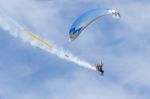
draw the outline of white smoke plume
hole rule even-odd
[[[44,50],[45,51],[49,52],[49,53],[57,55],[59,58],[64,59],[71,62],[78,64],[78,65],[89,69],[92,70],[96,71],[96,68],[88,63],[89,62],[84,61],[77,57],[73,55],[72,54],[65,51],[61,48],[56,47],[56,45],[51,45],[54,47],[50,48],[48,47],[44,44],[38,40],[34,38],[30,35],[29,35],[28,31],[24,31],[24,27],[17,23],[17,22],[7,15],[2,11],[0,13],[0,27],[4,30],[9,32],[7,33],[10,33],[13,37],[22,39],[24,42],[28,42],[31,45],[35,47],[38,47]]]

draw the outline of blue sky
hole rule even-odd
[[[102,78],[98,73],[88,70],[70,62],[60,59],[56,56],[48,53],[36,47],[34,47],[18,38],[14,38],[6,31],[0,28],[0,49],[0,99],[65,99],[148,99],[150,96],[150,85],[149,68],[150,50],[149,43],[150,45],[149,25],[150,15],[147,10],[150,9],[149,2],[148,0],[139,1],[137,0],[101,0],[97,1],[89,0],[75,0],[77,1],[66,0],[0,0],[0,7],[8,14],[19,23],[35,34],[39,35],[42,38],[58,45],[66,50],[68,50],[81,58],[88,61],[92,64],[95,64],[103,59],[105,67],[105,74]],[[85,30],[83,32],[75,42],[71,43],[68,42],[68,35],[69,29],[73,21],[82,13],[92,8],[96,8],[97,7],[101,7],[117,9],[121,14],[121,20],[114,20],[110,17],[106,17],[96,21]]]

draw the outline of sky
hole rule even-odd
[[[44,51],[37,47],[32,46],[18,38],[15,38],[2,28],[0,27],[0,77],[0,99],[65,99],[149,99],[150,95],[150,79],[149,75],[150,53],[150,37],[149,32],[150,14],[147,12],[150,8],[148,0],[109,0],[99,0],[95,1],[91,0],[74,0],[76,1],[68,0],[0,0],[0,9],[6,13],[19,23],[30,31],[51,43],[55,44],[64,49],[85,60],[94,65],[102,60],[104,63],[105,74],[101,78],[100,74],[81,67],[73,63],[66,61]],[[98,7],[104,7],[118,10],[121,14],[121,19],[117,20],[113,20],[110,16],[104,17],[94,22],[79,36],[77,40],[72,43],[68,42],[69,30],[72,23],[80,14],[90,9]]]

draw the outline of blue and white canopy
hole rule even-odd
[[[96,9],[92,9],[84,13],[75,20],[70,29],[69,34],[69,41],[71,41],[75,40],[86,27],[94,21],[99,18],[106,15],[112,15],[114,19],[115,18],[120,18],[120,13],[114,10],[110,10],[105,8],[94,8]]]

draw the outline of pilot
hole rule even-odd
[[[101,72],[101,76],[102,75],[104,74],[103,65],[103,64],[98,64],[96,67],[99,72]]]

